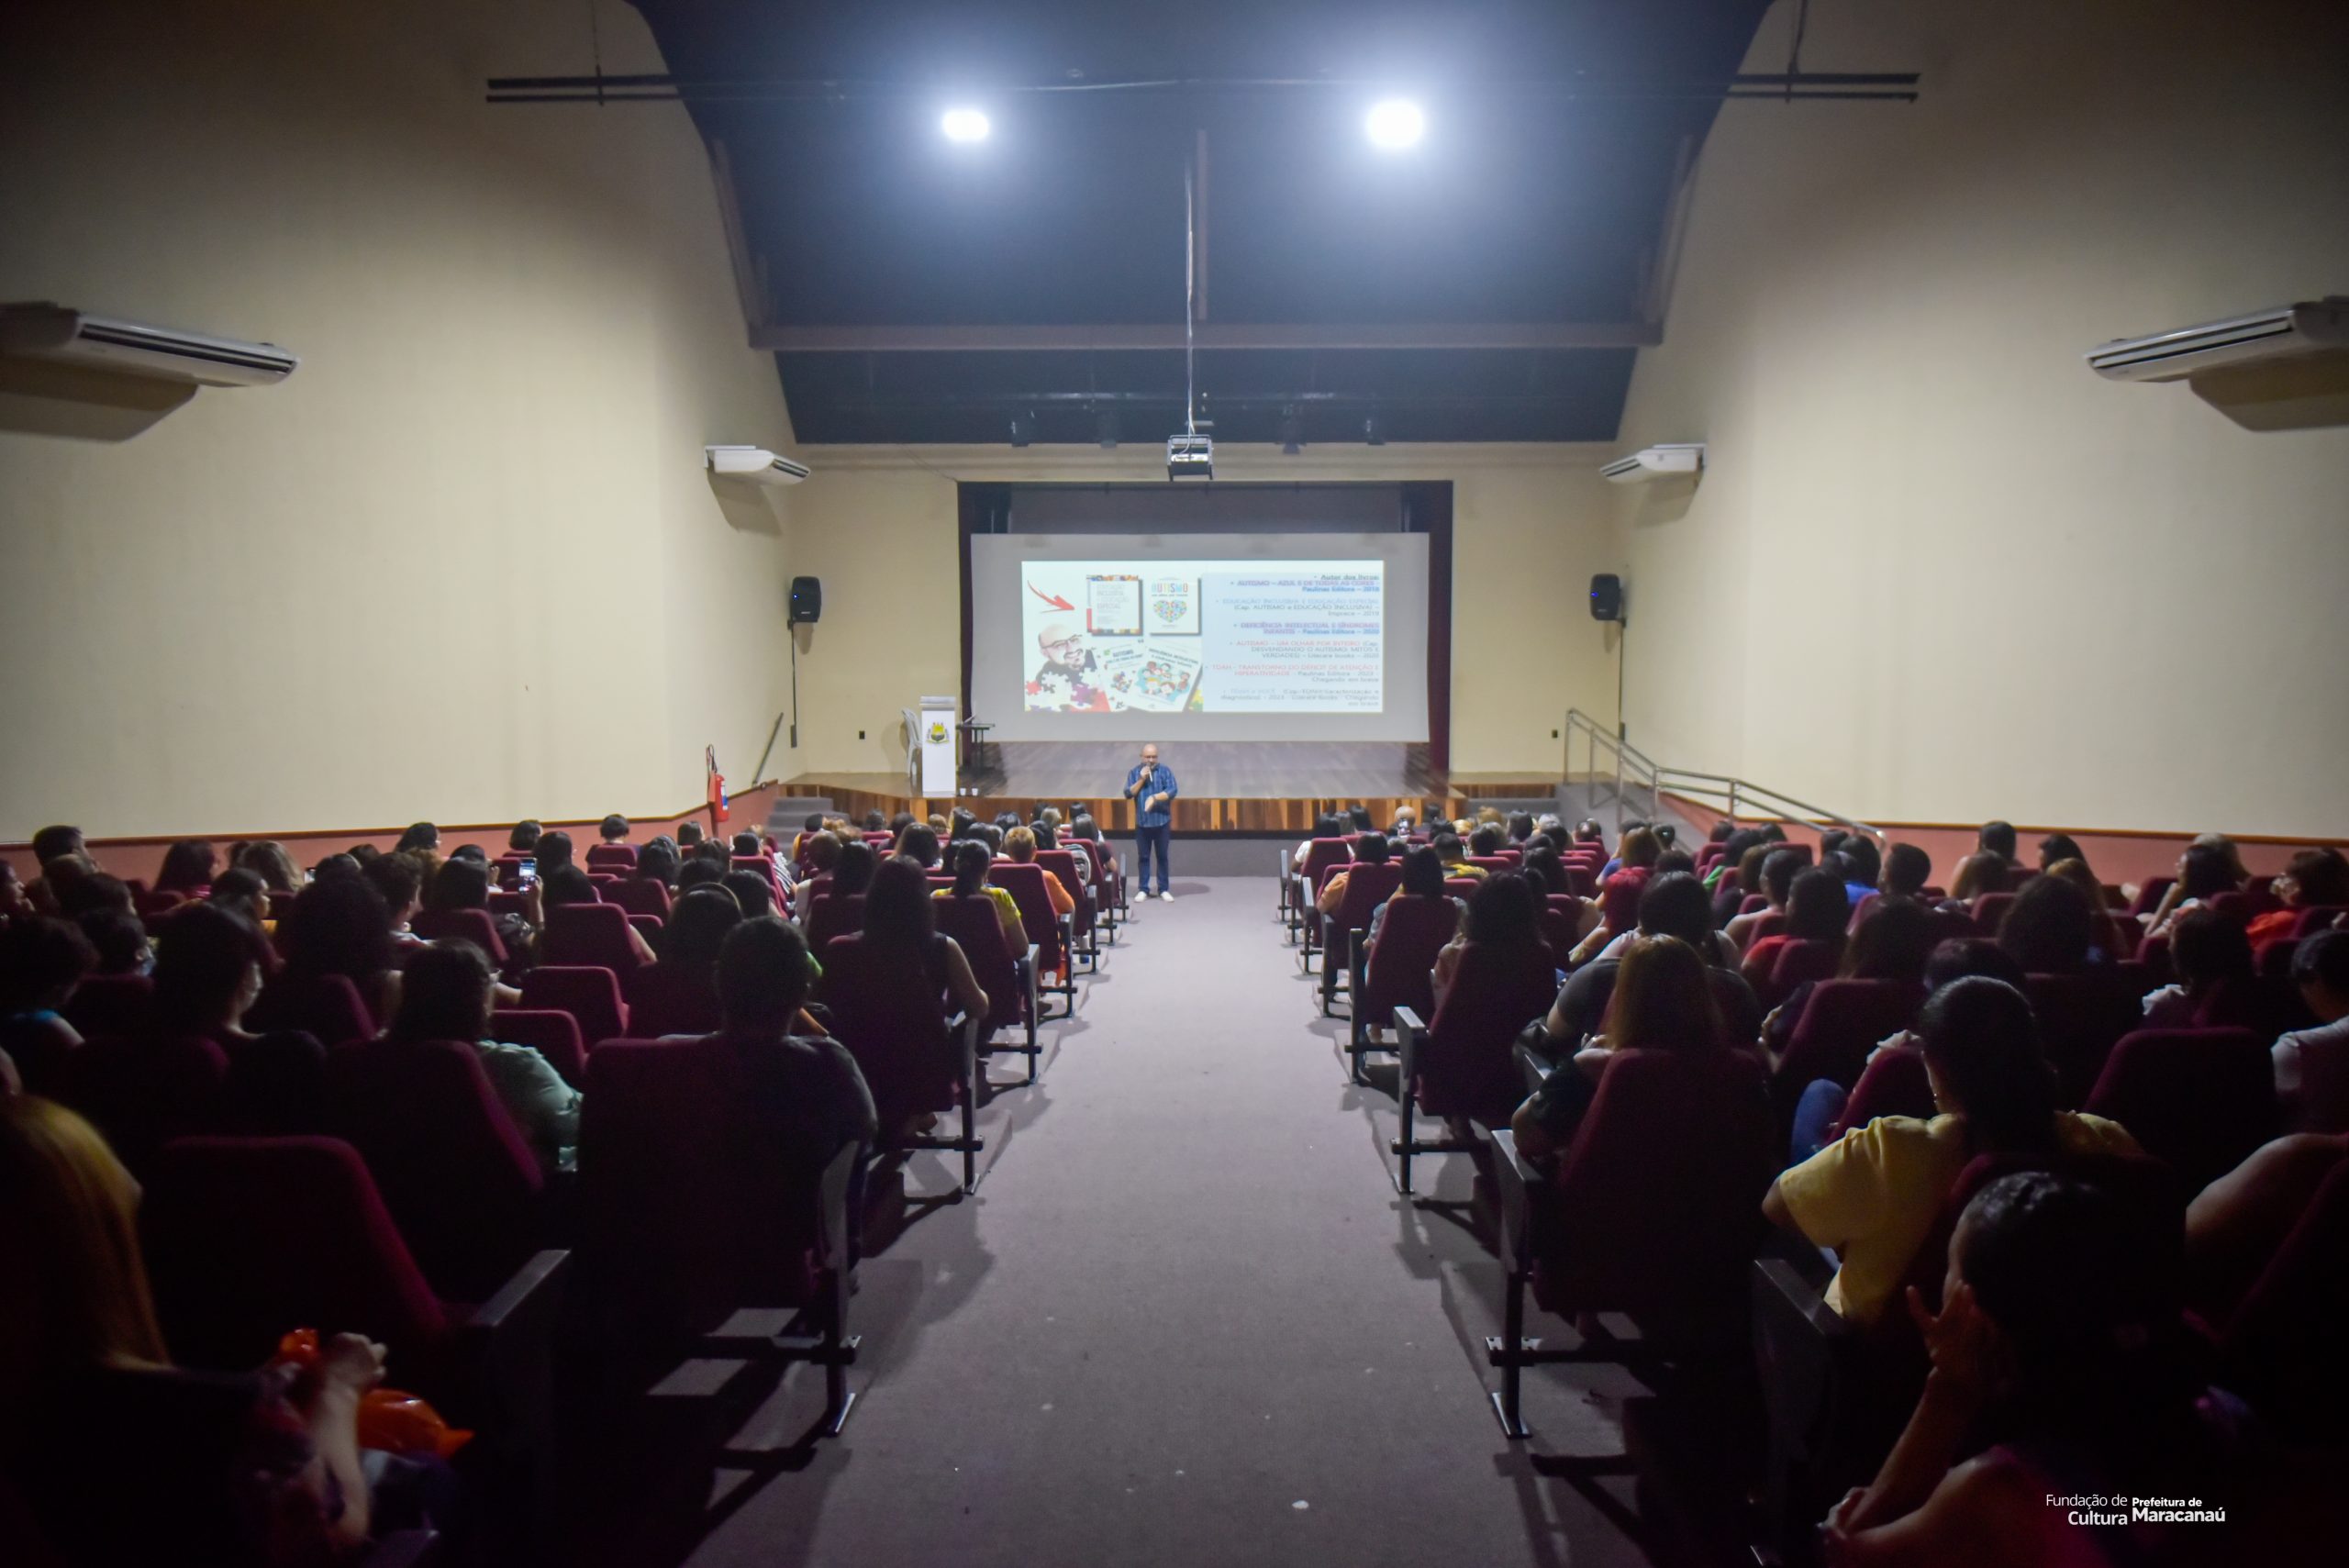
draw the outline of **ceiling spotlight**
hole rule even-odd
[[[1364,422],[1364,433],[1365,443],[1371,446],[1383,446],[1386,442],[1383,417],[1375,412],[1366,416]]]
[[[985,113],[972,107],[956,107],[947,110],[941,117],[941,128],[947,139],[958,142],[976,142],[987,139],[991,132],[991,124]]]
[[[1415,145],[1421,139],[1425,128],[1423,112],[1416,103],[1402,99],[1386,99],[1375,104],[1368,112],[1364,123],[1365,133],[1375,145],[1388,150],[1399,150]]]
[[[1302,423],[1294,407],[1284,408],[1283,417],[1276,429],[1276,435],[1281,443],[1281,450],[1284,455],[1300,455],[1302,441]]]
[[[1027,448],[1033,442],[1036,427],[1036,417],[1032,410],[1012,415],[1009,423],[1010,444],[1015,448]]]

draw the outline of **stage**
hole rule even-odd
[[[1392,742],[1184,742],[1160,741],[1161,762],[1176,775],[1180,792],[1172,812],[1176,834],[1303,835],[1321,812],[1363,805],[1383,824],[1403,806],[1458,815],[1485,804],[1549,802],[1561,783],[1558,775],[1462,773],[1433,767],[1424,744]],[[1133,826],[1132,806],[1119,794],[1141,748],[1132,742],[1029,742],[989,744],[967,751],[954,797],[920,796],[907,776],[880,773],[814,773],[785,782],[775,812],[796,828],[793,803],[821,797],[844,815],[950,812],[958,805],[986,819],[1007,809],[1028,815],[1044,804],[1088,811],[1107,832],[1128,834]]]

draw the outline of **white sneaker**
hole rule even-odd
[[[1174,895],[1170,891],[1162,891],[1158,895],[1162,900],[1170,902],[1174,900]]]

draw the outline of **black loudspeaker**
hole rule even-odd
[[[1591,615],[1595,620],[1602,622],[1620,622],[1623,617],[1623,590],[1620,576],[1609,573],[1599,573],[1591,577],[1589,595]]]
[[[796,576],[792,579],[789,593],[789,625],[816,624],[820,618],[822,601],[820,579],[811,576]]]

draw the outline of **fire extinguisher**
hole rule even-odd
[[[713,745],[706,748],[707,797],[713,829],[729,819],[729,803],[724,776],[719,771]]]

